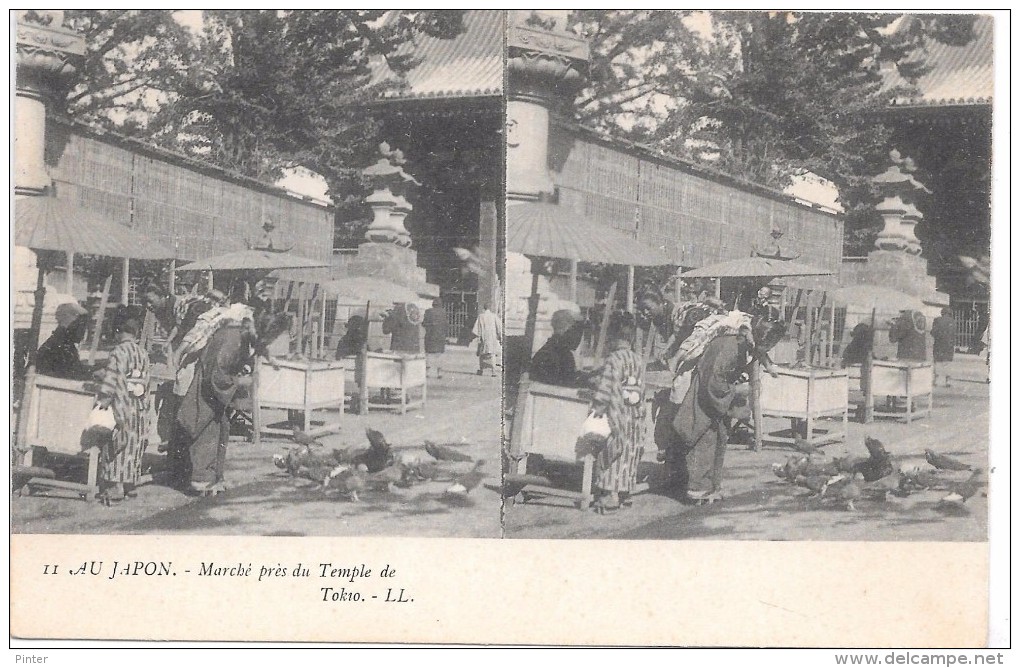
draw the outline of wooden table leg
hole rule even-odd
[[[580,497],[579,507],[581,511],[587,511],[591,504],[593,499],[592,495],[593,467],[594,457],[590,454],[586,454],[583,459],[583,466],[582,487]]]

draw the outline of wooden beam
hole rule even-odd
[[[88,362],[90,366],[94,364],[95,358],[100,342],[105,315],[112,279],[112,273],[106,277],[100,302],[96,320],[95,331],[91,344]]]
[[[605,339],[607,335],[610,317],[615,305],[615,299],[618,283],[614,281],[609,290],[599,332],[599,336],[596,345],[594,356],[597,364],[602,357],[605,350]]]
[[[871,326],[870,333],[867,339],[867,344],[861,372],[861,382],[864,393],[864,403],[863,420],[865,424],[871,423],[874,418],[874,398],[872,381],[876,310],[873,308],[871,316]]]

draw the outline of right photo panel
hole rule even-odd
[[[505,538],[782,540],[815,541],[988,541],[989,363],[993,21],[989,15],[645,10],[513,10],[507,14],[504,326],[503,530]]]

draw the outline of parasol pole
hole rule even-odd
[[[876,310],[874,307],[871,314],[871,326],[861,370],[861,382],[864,393],[864,403],[863,420],[865,424],[869,424],[874,420],[873,408],[874,398],[872,381]]]
[[[44,260],[44,251],[36,251],[37,285],[34,293],[34,301],[28,346],[29,356],[29,366],[34,366],[35,355],[40,343],[41,323],[44,307],[44,301],[46,292],[45,281],[45,276],[48,270],[48,258]]]
[[[578,260],[570,260],[569,287],[569,300],[573,303],[577,304],[578,296],[577,292],[578,284]]]
[[[540,298],[538,290],[539,282],[539,275],[536,270],[536,260],[532,260],[532,278],[531,293],[528,299],[528,312],[525,325],[525,339],[528,349],[529,360],[534,351],[534,346],[537,322],[537,315]]]
[[[756,357],[752,357],[749,382],[750,400],[752,412],[753,428],[753,439],[752,450],[756,452],[761,450],[763,439],[763,415],[761,397],[762,364]]]
[[[125,257],[122,263],[122,270],[121,299],[121,303],[127,306],[129,298],[129,283],[130,263],[130,259]]]
[[[635,268],[632,264],[627,266],[626,304],[625,308],[628,313],[633,313],[634,307],[635,274]]]
[[[614,281],[610,288],[607,298],[606,305],[600,326],[599,334],[594,355],[596,363],[601,359],[605,348],[605,340],[607,335],[610,317],[615,304],[615,299],[618,283]]]
[[[104,282],[104,286],[98,312],[94,335],[91,343],[89,357],[89,366],[93,365],[101,337],[102,331],[112,278],[112,274],[108,274]]]
[[[366,302],[364,326],[364,339],[359,352],[356,367],[356,375],[358,386],[358,411],[359,415],[368,415],[368,400],[369,398],[367,364],[368,360],[368,340],[370,309],[371,301]]]

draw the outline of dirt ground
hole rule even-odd
[[[428,401],[424,410],[413,410],[404,415],[373,410],[369,416],[343,415],[341,433],[319,438],[326,448],[367,447],[366,426],[383,432],[397,455],[420,453],[425,460],[431,460],[422,447],[425,439],[448,444],[475,459],[485,459],[483,484],[464,497],[445,493],[451,482],[428,482],[405,489],[363,492],[359,503],[326,495],[317,483],[292,476],[274,466],[272,456],[294,445],[289,439],[264,438],[260,445],[232,442],[228,448],[226,478],[229,488],[226,493],[202,500],[155,483],[138,488],[138,497],[109,507],[68,497],[13,495],[11,501],[13,533],[188,534],[275,536],[351,536],[370,535],[498,538],[500,534],[500,378],[476,376],[477,360],[472,350],[452,346],[444,356],[442,379],[429,378]],[[158,470],[164,457],[154,455],[147,459]],[[450,464],[453,471],[469,470],[471,463]],[[281,413],[269,416],[270,421],[286,417]]]
[[[784,463],[789,456],[797,454],[788,446],[766,443],[758,453],[743,445],[731,444],[726,453],[723,500],[708,506],[690,507],[654,492],[662,465],[656,463],[654,444],[646,451],[641,473],[650,483],[653,490],[633,497],[633,505],[608,516],[579,511],[564,500],[546,498],[508,504],[505,510],[505,536],[511,538],[722,539],[771,540],[868,540],[983,541],[987,539],[988,499],[978,494],[960,508],[936,509],[936,505],[947,491],[923,491],[901,498],[889,495],[885,501],[861,499],[850,512],[841,504],[810,498],[810,491],[779,480],[772,472],[771,463]],[[824,446],[818,460],[847,455],[866,456],[865,435],[881,440],[900,468],[929,467],[924,458],[925,447],[954,457],[974,466],[987,467],[989,427],[989,397],[985,363],[974,356],[959,355],[948,372],[954,379],[949,387],[937,387],[932,415],[909,424],[884,420],[867,425],[851,421],[847,442]],[[1004,473],[992,471],[991,484],[1006,483]],[[946,477],[957,481],[968,477],[966,472]],[[766,428],[782,429],[784,425],[776,420]]]
[[[445,357],[446,370],[441,380],[431,379],[426,410],[401,414],[374,412],[369,416],[344,415],[341,433],[321,438],[326,448],[367,446],[365,427],[382,430],[398,454],[416,453],[429,460],[422,447],[424,439],[451,444],[474,459],[484,459],[485,482],[464,498],[444,493],[450,482],[430,482],[403,489],[364,492],[359,503],[327,496],[315,482],[292,477],[273,465],[273,456],[294,445],[288,440],[265,439],[261,445],[230,443],[226,476],[231,489],[215,498],[197,499],[156,483],[140,487],[138,497],[110,507],[66,497],[36,495],[11,497],[12,531],[16,533],[180,534],[279,536],[353,536],[364,535],[450,537],[682,539],[800,540],[909,540],[982,541],[987,539],[987,498],[977,494],[956,512],[939,511],[935,505],[946,492],[926,491],[884,501],[861,499],[852,512],[837,504],[809,498],[810,492],[775,478],[770,464],[783,462],[794,452],[787,446],[767,443],[759,453],[734,443],[727,449],[723,501],[704,507],[689,507],[654,491],[661,468],[649,443],[641,473],[651,484],[653,490],[636,496],[631,506],[611,515],[581,512],[564,499],[540,498],[504,505],[501,527],[500,464],[500,379],[475,375],[476,359],[471,350],[451,347]],[[820,459],[849,454],[863,457],[865,434],[881,439],[900,467],[926,466],[923,450],[928,447],[976,466],[988,466],[989,393],[983,360],[961,354],[951,366],[952,386],[936,389],[933,415],[910,424],[883,420],[867,426],[851,421],[848,442],[824,446]],[[1004,480],[1003,472],[991,471],[992,486]],[[157,469],[163,456],[151,456]],[[467,471],[470,462],[452,466]]]

